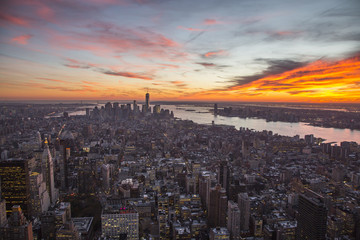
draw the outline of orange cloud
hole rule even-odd
[[[321,60],[290,70],[277,74],[272,74],[244,83],[239,83],[224,89],[218,89],[200,92],[184,96],[184,98],[212,99],[246,101],[304,101],[327,102],[360,102],[360,55],[343,60],[334,62]]]
[[[188,27],[178,26],[179,29],[181,29],[193,32],[198,32],[207,31],[205,29],[193,28]]]
[[[20,35],[22,36],[15,37],[10,40],[13,42],[15,42],[19,44],[25,45],[27,44],[29,39],[32,38],[32,35],[28,34],[24,34],[26,35]]]
[[[219,21],[215,19],[205,19],[203,22],[204,25],[212,25],[223,24],[224,22]]]
[[[53,82],[64,83],[72,83],[69,81],[62,80],[47,78],[39,78],[37,79],[44,80]]]
[[[205,58],[209,58],[219,56],[224,56],[228,55],[228,52],[224,50],[219,50],[217,51],[212,51],[208,52],[203,55]]]

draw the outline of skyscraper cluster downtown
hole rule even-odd
[[[55,104],[8,104],[0,109],[2,125],[0,129],[1,158],[0,163],[0,240],[17,239],[221,239],[360,239],[360,212],[359,201],[360,171],[360,146],[355,142],[342,142],[339,146],[326,143],[312,135],[288,137],[274,134],[270,131],[255,131],[244,128],[236,129],[231,126],[212,124],[197,124],[191,121],[175,118],[174,113],[155,104],[150,107],[150,94],[146,92],[144,104],[139,105],[137,101],[121,104],[117,102],[87,106],[85,115],[70,115],[77,105]],[[224,110],[215,104],[213,114],[217,115]]]

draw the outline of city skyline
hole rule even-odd
[[[336,1],[312,1],[292,2],[280,0],[272,1],[181,1],[114,0],[98,1],[54,1],[48,2],[36,0],[26,1],[4,1],[1,7],[0,22],[0,100],[143,100],[145,90],[150,92],[152,101],[170,100],[175,101],[198,101],[305,102],[345,102],[360,103],[360,66],[359,37],[360,3],[354,0]]]

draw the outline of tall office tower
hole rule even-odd
[[[226,227],[227,204],[227,199],[226,192],[220,185],[216,185],[215,187],[210,189],[210,196],[209,201],[208,216],[209,226],[212,227]]]
[[[113,111],[112,110],[112,104],[109,102],[108,101],[105,105],[106,118],[111,118],[112,116]]]
[[[51,201],[46,187],[46,183],[43,179],[43,174],[41,173],[36,172],[32,172],[30,176],[30,200],[32,212],[33,217],[40,217],[43,212],[47,211],[50,206]]]
[[[12,211],[7,224],[1,227],[0,228],[0,240],[33,240],[33,238],[32,223],[26,219],[19,205],[15,205],[12,207]]]
[[[71,150],[72,149],[74,149],[75,144],[73,135],[70,131],[66,130],[61,134],[60,139],[60,159],[59,163],[60,167],[61,183],[61,188],[66,190],[69,186],[68,177],[69,173],[68,166],[68,160],[70,156]]]
[[[0,161],[0,174],[1,182],[2,196],[6,202],[6,209],[8,217],[12,211],[12,207],[15,205],[19,205],[24,211],[25,216],[30,217],[31,215],[30,192],[30,184],[29,175],[28,160],[24,159],[11,159]]]
[[[41,165],[43,178],[46,183],[46,188],[49,194],[51,202],[53,205],[56,201],[56,195],[54,179],[54,165],[53,161],[48,144],[47,139],[45,139],[45,146],[42,157],[42,163]]]
[[[155,105],[153,108],[153,113],[156,114],[160,114],[161,111],[160,106],[161,105]]]
[[[40,132],[38,131],[36,134],[36,141],[38,145],[39,149],[40,149],[42,145],[42,141]]]
[[[135,99],[133,102],[133,112],[136,113],[138,109],[137,102]]]
[[[0,181],[0,227],[4,225],[6,222],[7,224],[6,208],[6,203],[4,199],[2,199],[1,192],[1,178]]]
[[[231,239],[240,239],[240,211],[238,205],[234,202],[230,200],[228,202],[228,210],[227,229],[229,230],[231,237]]]
[[[218,182],[228,193],[229,189],[229,180],[230,170],[227,161],[221,161],[218,170]]]
[[[149,93],[146,93],[146,101],[145,105],[146,109],[146,112],[150,110],[149,95]]]
[[[101,168],[102,184],[104,191],[108,191],[110,187],[110,165],[108,164],[103,164]]]
[[[327,209],[324,202],[324,199],[319,195],[310,196],[300,195],[299,197],[298,216],[297,218],[298,224],[296,236],[297,239],[304,239],[319,240],[326,239],[327,223]]]
[[[248,231],[249,229],[250,211],[250,200],[247,193],[239,193],[238,196],[238,204],[241,215],[240,220],[240,229],[244,231]]]
[[[203,208],[208,208],[209,193],[210,189],[211,179],[211,173],[207,171],[203,171],[205,172],[201,172],[199,178],[199,196],[200,194],[201,201]]]
[[[218,106],[215,102],[214,107],[214,115],[217,115],[218,113]]]
[[[118,207],[117,209],[113,208],[105,208],[101,214],[102,236],[103,238],[135,240],[139,239],[139,215],[137,211],[131,208],[127,207]]]

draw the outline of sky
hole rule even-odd
[[[152,100],[183,101],[240,101],[263,102],[343,102],[360,103],[360,0],[352,0],[168,0],[53,0],[49,1],[33,0],[2,0],[0,6],[0,100],[143,100],[145,93],[149,92]]]

